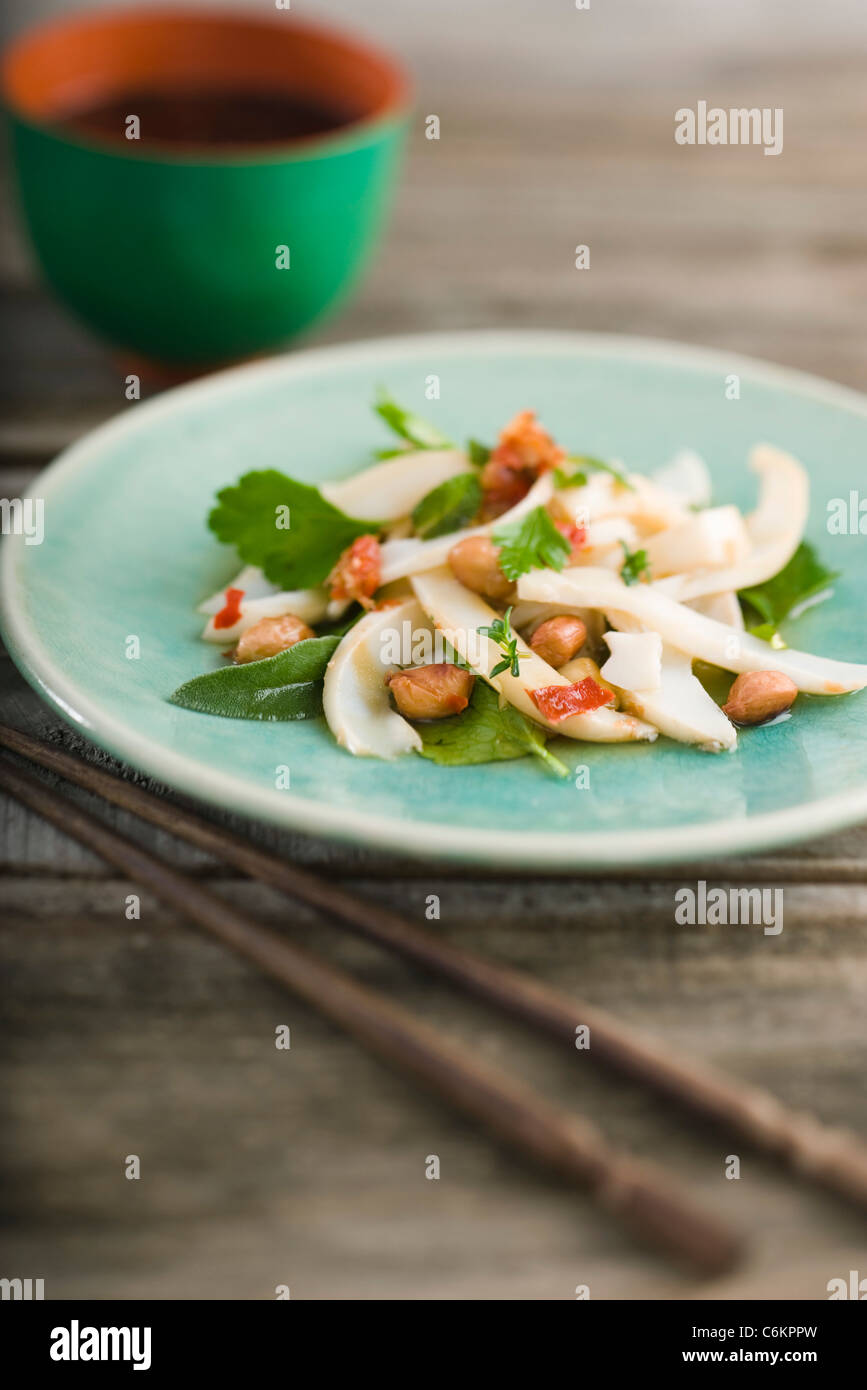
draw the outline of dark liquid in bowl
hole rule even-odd
[[[334,131],[356,120],[359,114],[288,93],[244,90],[161,92],[134,90],[66,113],[59,123],[72,132],[119,139],[130,152],[152,143],[191,146],[223,146],[289,142]],[[128,117],[138,116],[140,138],[127,138]]]

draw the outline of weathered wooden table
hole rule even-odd
[[[299,1299],[569,1299],[585,1283],[593,1298],[698,1297],[711,1293],[632,1242],[584,1199],[524,1167],[147,897],[140,922],[123,917],[129,884],[11,802],[1,803],[4,973],[3,1275],[45,1278],[47,1297],[273,1298],[282,1283]],[[711,58],[680,94],[649,64],[613,86],[584,66],[572,84],[546,84],[542,69],[498,92],[494,57],[482,83],[420,54],[421,109],[443,115],[440,143],[415,135],[396,216],[373,272],[353,306],[316,341],[461,326],[556,326],[676,337],[772,358],[863,387],[867,378],[863,293],[867,283],[867,199],[862,170],[867,103],[860,57],[837,51],[729,65]],[[421,921],[427,894],[441,895],[440,931],[591,1000],[823,1117],[866,1133],[864,1002],[867,979],[867,828],[745,865],[697,865],[686,880],[784,885],[785,931],[772,938],[753,928],[676,928],[672,882],[625,876],[615,881],[494,876],[414,864],[253,826],[255,839]],[[134,833],[248,908],[408,1003],[413,1010],[597,1121],[612,1139],[663,1164],[689,1191],[751,1234],[750,1256],[728,1291],[824,1298],[827,1280],[867,1266],[864,1220],[743,1151],[740,1180],[726,1180],[727,1136],[696,1128],[634,1088],[544,1044],[285,902],[139,827]],[[4,420],[0,434],[0,495],[15,496],[62,445],[123,406],[120,380],[102,352],[35,284],[16,232],[2,228]],[[755,149],[681,149],[672,140],[673,107],[707,93],[725,105],[757,102],[786,107],[786,153],[770,160]],[[78,748],[78,739],[38,701],[6,658],[0,676],[0,718]],[[591,246],[591,271],[573,269],[575,244]],[[292,1051],[274,1049],[275,1026],[291,1024]],[[128,1154],[141,1156],[140,1181],[123,1176]],[[426,1155],[441,1158],[441,1180],[425,1179]]]

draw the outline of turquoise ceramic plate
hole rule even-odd
[[[236,559],[211,538],[203,523],[215,490],[251,467],[276,467],[313,481],[350,473],[369,460],[371,447],[386,442],[369,406],[378,384],[435,420],[449,436],[489,438],[519,407],[533,406],[554,435],[582,453],[621,457],[638,470],[652,470],[683,445],[696,448],[712,466],[716,498],[749,507],[755,492],[745,455],[754,441],[769,440],[801,457],[813,477],[810,534],[831,567],[843,571],[833,600],[806,613],[789,634],[792,644],[852,662],[866,660],[867,539],[828,535],[827,504],[862,485],[867,447],[867,401],[851,392],[795,373],[694,348],[614,337],[527,333],[473,333],[391,340],[300,353],[214,376],[127,411],[70,449],[38,479],[32,494],[45,500],[45,539],[40,546],[7,539],[3,559],[3,627],[15,660],[36,688],[87,736],[131,765],[205,801],[287,826],[405,852],[544,869],[645,864],[768,848],[867,818],[867,696],[802,700],[789,721],[743,733],[735,754],[713,756],[661,739],[653,746],[555,745],[568,764],[589,766],[589,788],[551,778],[532,760],[457,769],[438,768],[414,756],[389,764],[354,758],[335,746],[323,722],[257,724],[204,716],[168,705],[166,698],[184,680],[221,662],[215,651],[199,642],[195,603],[232,575]],[[439,376],[441,400],[425,402],[425,381]],[[290,768],[289,790],[274,787],[280,766]],[[139,659],[125,656],[129,636],[139,638]],[[725,387],[731,375],[739,377],[739,400]]]

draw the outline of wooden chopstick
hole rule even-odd
[[[589,1055],[702,1118],[720,1125],[758,1149],[786,1163],[793,1170],[861,1207],[867,1207],[867,1146],[853,1134],[825,1126],[814,1117],[791,1110],[766,1091],[729,1077],[709,1064],[671,1052],[665,1046],[586,1002],[575,1000],[542,983],[437,936],[383,907],[353,896],[316,875],[285,862],[194,813],[167,802],[137,786],[24,733],[0,724],[0,744],[211,854],[244,873],[320,909],[355,932],[437,973],[474,997],[481,998],[570,1048],[580,1025],[590,1028]]]
[[[741,1253],[741,1242],[723,1223],[685,1200],[656,1166],[612,1148],[596,1128],[539,1098],[531,1089],[461,1049],[384,996],[247,917],[217,895],[111,829],[30,774],[0,760],[0,784],[24,804],[151,890],[163,901],[265,971],[397,1069],[404,1071],[526,1156],[570,1181],[588,1188],[602,1206],[617,1216],[633,1233],[706,1274],[730,1269]]]

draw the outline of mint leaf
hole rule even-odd
[[[225,488],[217,494],[217,505],[209,514],[208,525],[221,541],[235,545],[243,562],[261,567],[269,580],[287,590],[315,587],[323,582],[344,550],[359,536],[376,532],[382,523],[349,517],[323,497],[317,488],[291,479],[276,469],[246,473],[236,485]],[[278,526],[287,516],[288,529]]]
[[[630,586],[640,582],[643,577],[650,579],[650,565],[646,550],[640,549],[634,552],[630,552],[625,542],[621,539],[620,543],[624,554],[624,560],[620,568],[620,574],[625,583]]]
[[[422,449],[436,449],[453,447],[452,442],[441,433],[434,425],[402,407],[385,393],[380,393],[373,409],[393,431],[415,448]]]
[[[513,581],[533,569],[546,567],[562,570],[571,552],[570,543],[557,528],[545,508],[540,505],[518,521],[506,524],[493,532],[493,541],[501,547],[498,563],[505,576]]]
[[[199,712],[231,718],[263,720],[289,720],[311,718],[322,712],[322,680],[327,664],[340,641],[336,635],[306,639],[274,656],[241,665],[230,665],[195,678],[180,686],[169,698],[171,703]]]
[[[421,499],[412,512],[413,527],[417,536],[428,539],[444,535],[468,525],[476,514],[481,504],[482,491],[478,476],[474,473],[464,473],[444,481]]]
[[[514,759],[529,755],[539,758],[549,770],[562,777],[569,775],[566,767],[548,751],[544,734],[540,728],[511,705],[500,706],[498,694],[480,679],[476,679],[468,707],[459,714],[437,721],[420,722],[415,726],[422,739],[421,756],[444,766],[474,765]]]
[[[772,639],[778,626],[794,608],[820,593],[836,579],[839,572],[832,572],[823,565],[812,546],[807,542],[802,542],[789,561],[778,574],[761,585],[739,591],[742,606],[750,609],[762,619],[761,624],[750,626],[750,631],[768,640]]]

